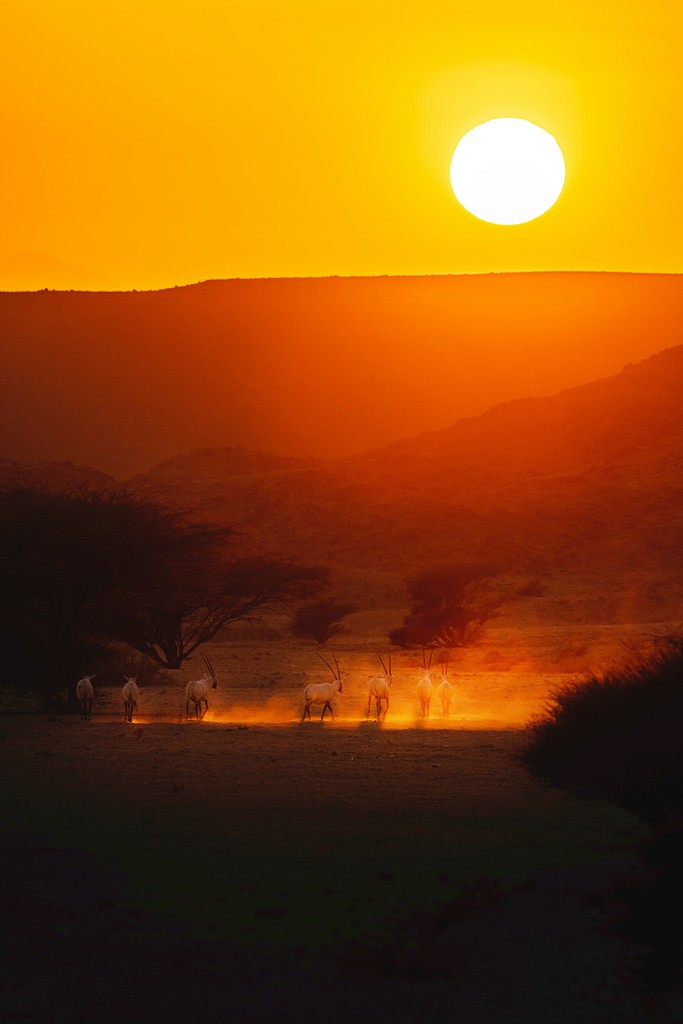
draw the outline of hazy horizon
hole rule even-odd
[[[437,0],[428,5],[397,5],[386,0],[322,4],[301,0],[222,4],[201,0],[192,6],[119,3],[101,10],[84,0],[36,0],[28,6],[12,0],[3,7],[0,72],[5,100],[0,116],[6,153],[1,172],[6,198],[0,253],[0,289],[17,273],[26,285],[149,290],[200,280],[328,275],[429,274],[612,268],[615,272],[682,272],[679,224],[683,216],[679,120],[681,9],[670,2],[631,9],[615,1],[576,0],[571,13],[529,0],[513,6],[499,0],[479,9]],[[483,223],[458,204],[449,181],[450,161],[459,139],[477,124],[500,117],[517,117],[541,126],[558,141],[567,167],[564,188],[553,208],[533,221],[512,227]]]
[[[209,281],[161,291],[97,293],[63,291],[0,293],[0,329],[5,337],[7,394],[0,418],[0,456],[25,461],[73,461],[125,479],[175,455],[206,447],[239,447],[286,456],[337,457],[361,452],[430,430],[438,430],[507,401],[547,395],[619,372],[626,365],[683,342],[683,276],[540,271],[509,274],[246,279]]]
[[[181,281],[146,288],[130,287],[123,288],[107,287],[61,287],[39,286],[16,288],[0,287],[0,294],[31,294],[41,292],[57,292],[107,294],[143,294],[163,292],[212,284],[242,281],[246,282],[354,280],[408,279],[421,278],[483,278],[513,276],[536,276],[560,274],[564,276],[579,275],[617,275],[639,277],[657,277],[683,278],[683,271],[622,269],[616,267],[604,268],[551,268],[532,269],[499,269],[487,271],[436,272],[432,273],[344,273],[284,275],[236,275],[221,277],[212,277]],[[0,265],[7,262],[0,259]]]

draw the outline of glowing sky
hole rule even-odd
[[[474,273],[508,270],[568,269],[683,272],[680,104],[683,93],[683,15],[680,3],[578,0],[570,5],[494,0],[482,6],[446,0],[296,0],[287,4],[270,0],[104,0],[3,0],[0,11],[1,138],[0,287],[155,288],[213,278],[293,276]],[[523,117],[551,131],[564,151],[568,173],[563,194],[548,215],[513,228],[481,223],[460,207],[449,185],[449,163],[459,137],[477,124],[492,117]]]

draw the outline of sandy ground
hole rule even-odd
[[[249,660],[233,646],[211,651],[222,682],[204,721],[184,721],[181,673],[163,685],[144,690],[135,722],[123,723],[117,690],[98,690],[93,719],[38,714],[4,696],[0,718],[0,785],[3,1011],[7,1021],[289,1021],[459,1021],[468,1024],[599,1024],[677,1020],[673,998],[653,1006],[632,985],[636,955],[609,926],[610,908],[596,895],[612,881],[638,871],[632,847],[646,832],[634,817],[599,801],[580,801],[538,785],[518,763],[525,719],[542,708],[556,673],[462,671],[451,718],[435,710],[426,724],[417,715],[414,666],[398,663],[389,717],[383,725],[364,718],[367,656],[360,648],[343,654],[350,674],[335,720],[300,722],[302,681],[319,673],[317,665],[271,661],[265,645],[251,646]]]

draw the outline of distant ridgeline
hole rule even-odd
[[[547,395],[619,372],[622,367],[683,341],[683,280],[682,276],[597,273],[520,273],[460,276],[241,280],[217,281],[154,292],[105,293],[79,292],[0,293],[0,319],[4,380],[0,456],[28,461],[55,460],[95,466],[122,479],[179,453],[210,447],[242,448],[296,457],[342,456],[375,448],[430,430],[441,430],[503,402],[529,395]]]
[[[401,592],[401,580],[424,565],[473,557],[485,558],[500,568],[502,585],[512,597],[532,578],[540,581],[535,599],[540,618],[594,622],[655,622],[680,618],[683,602],[683,345],[661,352],[612,376],[544,398],[516,400],[456,423],[447,429],[422,434],[360,455],[328,459],[283,458],[243,449],[209,448],[171,459],[129,481],[134,489],[233,523],[243,531],[243,544],[318,560],[334,566],[340,587],[364,608]],[[32,466],[33,479],[67,480],[68,466]],[[73,468],[75,482],[87,481],[87,470]]]

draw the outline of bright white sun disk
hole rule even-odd
[[[481,220],[502,225],[520,224],[535,219],[553,206],[563,189],[565,178],[565,165],[561,149],[555,139],[542,128],[526,120],[514,118],[498,118],[484,123],[467,132],[457,145],[451,162],[450,179],[455,196],[464,208]]]

